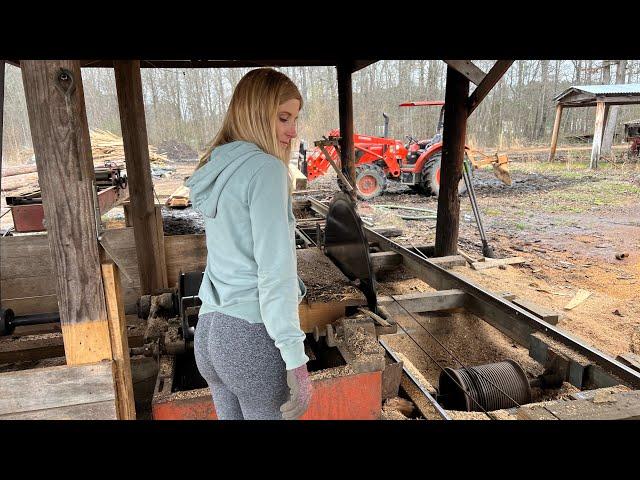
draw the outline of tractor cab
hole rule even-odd
[[[412,167],[420,157],[432,146],[442,142],[442,134],[444,114],[444,101],[418,101],[416,102],[406,102],[399,105],[401,107],[432,106],[441,106],[436,132],[432,138],[420,140],[414,138],[410,135],[406,135],[407,142],[405,147],[409,153],[404,163]]]

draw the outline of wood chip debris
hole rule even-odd
[[[579,289],[575,295],[568,304],[564,306],[564,310],[570,310],[576,307],[586,300],[592,293],[588,291],[583,289]]]

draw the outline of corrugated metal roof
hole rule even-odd
[[[574,92],[582,92],[596,96],[602,96],[629,95],[640,95],[640,83],[636,83],[632,84],[623,84],[601,85],[575,85],[571,86],[553,98],[556,101]]]
[[[569,88],[573,88],[597,95],[604,95],[629,94],[640,93],[640,84],[636,83],[637,84],[623,84],[601,85],[572,86]]]

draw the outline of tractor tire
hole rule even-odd
[[[357,198],[361,200],[369,200],[382,194],[387,186],[387,179],[383,169],[379,166],[374,164],[356,165],[356,188]],[[336,178],[339,187],[342,192],[349,194],[349,191],[340,178]]]
[[[420,185],[422,190],[425,194],[439,196],[440,186],[441,153],[437,153],[428,160],[423,167],[422,172],[422,179]],[[465,194],[467,189],[463,178],[461,178],[458,184],[458,195]],[[465,164],[467,163],[465,154]]]
[[[387,180],[385,172],[379,165],[371,164],[356,166],[356,188],[358,198],[362,200],[369,200],[382,194],[387,186]]]

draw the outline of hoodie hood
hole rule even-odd
[[[215,218],[217,212],[218,202],[222,191],[231,177],[246,160],[255,155],[264,153],[256,144],[244,141],[235,141],[230,143],[219,146],[214,149],[208,162],[194,173],[185,184],[190,190],[190,195],[193,207],[207,217]]]

